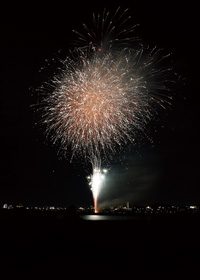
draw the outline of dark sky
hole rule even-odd
[[[200,203],[199,165],[199,42],[197,6],[194,1],[143,1],[97,1],[85,1],[81,4],[77,2],[62,5],[57,2],[53,5],[43,6],[32,4],[3,7],[2,12],[0,29],[1,39],[1,101],[0,105],[1,121],[1,165],[0,188],[0,203],[14,203],[50,205],[67,205],[71,204],[82,205],[88,205],[92,203],[91,195],[85,178],[91,170],[89,165],[83,163],[82,158],[78,159],[71,164],[68,159],[58,159],[56,149],[47,142],[40,128],[34,126],[36,117],[30,106],[37,101],[37,95],[34,91],[43,81],[49,79],[48,72],[52,73],[56,64],[51,63],[48,71],[40,72],[41,67],[46,67],[51,58],[62,57],[71,44],[73,28],[78,28],[82,22],[86,22],[93,11],[98,12],[103,8],[114,9],[119,5],[124,8],[128,7],[135,22],[141,24],[137,31],[144,42],[172,51],[175,68],[182,78],[174,90],[174,103],[170,110],[162,115],[158,122],[151,122],[147,128],[154,142],[143,141],[137,147],[130,145],[113,158],[109,166],[110,170],[107,179],[107,186],[102,193],[101,201],[105,205],[113,204],[129,201],[139,204],[160,203]]]

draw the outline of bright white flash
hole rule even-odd
[[[104,182],[105,178],[105,173],[108,171],[105,169],[101,170],[101,169],[94,168],[93,171],[93,173],[89,179],[90,180],[89,185],[91,185],[91,190],[93,195],[94,203],[94,207],[95,213],[99,213],[98,212],[97,202],[99,194]]]
[[[104,179],[104,174],[101,173],[101,170],[97,169],[94,169],[91,181],[92,191],[95,198],[97,198],[102,184]]]

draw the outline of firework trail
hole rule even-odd
[[[90,46],[96,50],[112,50],[116,48],[123,48],[128,46],[132,43],[139,40],[139,38],[135,36],[135,30],[138,24],[132,24],[132,19],[128,12],[128,9],[122,10],[119,6],[114,13],[110,13],[108,10],[104,9],[102,14],[93,14],[92,21],[88,24],[83,23],[82,29],[78,30],[73,30],[76,36],[75,44],[78,48],[82,47],[84,48]]]
[[[92,175],[87,177],[89,181],[89,186],[90,184],[93,195],[94,203],[94,207],[95,213],[97,213],[99,212],[98,205],[98,197],[101,189],[104,183],[105,179],[105,174],[107,173],[107,169],[103,169],[103,170],[95,168],[93,169],[93,173]]]
[[[136,49],[124,48],[124,43],[128,41],[127,34],[134,30],[135,26],[124,29],[123,26],[127,24],[129,17],[126,17],[126,12],[120,13],[118,9],[110,20],[110,14],[104,11],[102,16],[93,17],[97,31],[83,25],[86,34],[74,31],[78,36],[80,47],[73,51],[73,56],[63,61],[63,69],[61,74],[53,79],[54,91],[43,99],[44,105],[43,117],[47,130],[54,142],[59,142],[64,152],[71,146],[72,154],[81,154],[90,159],[93,169],[93,173],[90,178],[94,200],[95,210],[97,213],[97,201],[102,182],[104,175],[101,169],[101,158],[107,154],[115,152],[117,146],[119,147],[130,141],[134,141],[136,132],[144,129],[145,125],[154,113],[157,105],[164,107],[170,101],[162,92],[167,89],[165,75],[170,70],[161,67],[164,56],[160,56],[159,50],[140,47]],[[119,19],[119,26],[112,25],[117,16]],[[114,48],[114,42],[121,42],[120,47]]]

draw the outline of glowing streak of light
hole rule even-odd
[[[94,205],[94,209],[95,213],[97,213],[99,212],[98,205],[98,197],[102,187],[104,183],[105,177],[105,173],[107,173],[107,170],[105,169],[102,170],[94,168],[93,170],[93,174],[89,177],[87,178],[90,180],[89,185],[91,186],[91,190],[93,195]]]

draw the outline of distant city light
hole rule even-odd
[[[193,206],[195,205],[188,207],[191,209],[196,209],[197,207],[198,206]]]
[[[94,202],[94,206],[86,207],[82,207],[82,206],[75,208],[75,212],[79,215],[85,215],[90,214],[97,213],[101,210],[101,213],[107,214],[111,214],[116,215],[114,214],[131,215],[163,215],[168,214],[170,215],[186,213],[188,214],[195,215],[200,214],[200,205],[184,205],[186,206],[170,205],[166,206],[160,205],[156,207],[150,206],[151,205],[145,206],[138,206],[134,205],[128,201],[128,202],[110,207],[106,207],[101,205],[101,209],[100,210],[98,206],[98,196],[100,191],[104,185],[106,176],[102,169],[96,169],[90,177],[90,183],[91,189],[93,193]],[[64,213],[65,211],[68,212],[68,207],[47,205],[43,206],[31,206],[19,204],[13,205],[8,203],[4,203],[1,207],[5,212],[10,210],[18,212],[25,211],[33,211],[42,212],[46,211],[49,212],[53,212],[60,211]]]

